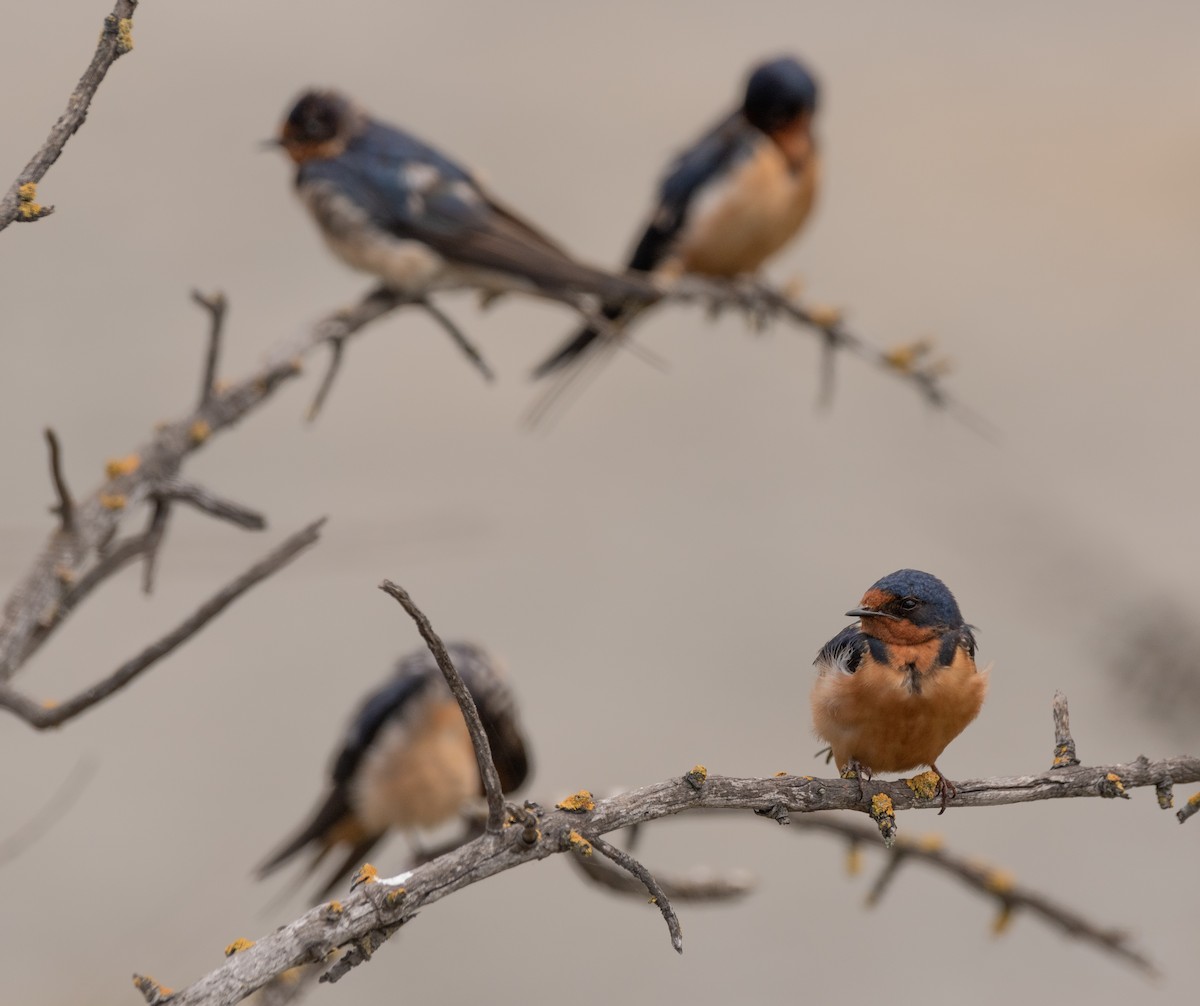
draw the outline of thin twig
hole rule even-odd
[[[1157,969],[1149,958],[1133,947],[1129,934],[1117,929],[1098,926],[1075,911],[1052,900],[1031,889],[1019,886],[1007,872],[943,849],[939,836],[933,835],[914,841],[902,839],[890,850],[883,853],[888,860],[873,882],[866,899],[867,906],[876,906],[901,867],[907,861],[919,862],[964,883],[967,887],[996,902],[999,912],[994,925],[997,931],[1006,927],[1015,911],[1025,909],[1066,934],[1092,944],[1134,965],[1147,974],[1157,974]],[[876,829],[861,826],[842,818],[823,815],[805,815],[793,820],[793,827],[809,831],[821,831],[839,836],[849,842],[852,849],[879,846]]]
[[[177,478],[173,478],[161,484],[156,490],[155,495],[159,499],[186,503],[215,518],[226,521],[248,530],[263,530],[267,525],[266,518],[260,513],[220,497],[199,485]]]
[[[498,833],[503,829],[505,814],[505,801],[499,777],[488,740],[474,700],[453,663],[444,645],[427,618],[404,589],[386,578],[379,588],[399,602],[416,624],[419,632],[433,655],[461,709],[471,737],[488,805],[487,833]]]
[[[413,302],[428,314],[445,330],[452,340],[489,382],[495,380],[495,374],[478,349],[452,319],[427,297]]]
[[[144,552],[142,587],[144,594],[150,595],[153,590],[158,560],[171,512],[170,504],[160,497],[154,500],[150,521],[145,535],[146,541]]]
[[[74,504],[62,469],[61,448],[56,432],[48,427],[43,431],[48,447],[52,481],[59,502],[50,510],[59,516],[62,530],[67,533],[74,531],[75,521]]]
[[[709,870],[696,869],[692,874],[665,874],[656,870],[657,882],[673,901],[708,902],[732,901],[747,896],[755,890],[756,884],[752,877],[740,871],[722,874]],[[644,885],[626,873],[610,865],[608,860],[577,855],[571,857],[571,861],[587,880],[622,894],[639,894],[644,892]]]
[[[47,833],[74,805],[96,773],[96,762],[86,758],[79,761],[42,808],[23,825],[0,842],[0,866],[15,859]]]
[[[637,878],[650,894],[652,903],[657,905],[667,925],[674,949],[682,955],[683,949],[683,941],[680,923],[665,891],[649,871],[638,861],[627,853],[598,836],[586,836],[594,850]]]
[[[213,397],[219,366],[222,336],[228,304],[226,297],[221,291],[208,296],[197,290],[193,290],[192,299],[210,314],[210,325],[205,364],[199,400],[199,408],[203,409]]]
[[[1181,824],[1184,823],[1194,815],[1200,812],[1200,792],[1197,792],[1187,800],[1184,806],[1176,812],[1176,817]]]
[[[1052,710],[1055,733],[1055,743],[1052,767],[1056,769],[1074,766],[1080,764],[1079,760],[1076,756],[1076,747],[1070,731],[1069,713],[1067,699],[1063,692],[1055,691]]]
[[[324,517],[293,535],[209,599],[175,628],[118,668],[105,678],[69,699],[57,704],[40,704],[15,691],[10,685],[0,683],[0,707],[9,709],[37,729],[56,727],[80,714],[127,685],[191,637],[248,590],[280,569],[317,540]]]
[[[42,147],[36,152],[0,201],[0,231],[16,220],[27,221],[39,219],[53,212],[54,206],[41,206],[35,201],[36,185],[59,157],[67,141],[83,124],[94,96],[110,67],[119,57],[132,49],[132,18],[139,0],[117,0],[112,12],[106,17],[95,53],[68,101],[66,110],[55,123]]]
[[[329,337],[330,355],[328,366],[306,414],[306,419],[311,422],[317,419],[343,362],[345,338],[340,335]]]

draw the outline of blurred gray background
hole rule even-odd
[[[1040,771],[1050,763],[1052,692],[1067,691],[1081,757],[1100,763],[1200,749],[1200,728],[1154,720],[1104,668],[1127,613],[1173,604],[1194,620],[1200,130],[1200,8],[1193,4],[740,4],[358,3],[214,3],[143,5],[135,20],[136,51],[113,68],[85,125],[38,190],[57,215],[0,236],[5,325],[0,400],[0,581],[14,584],[51,530],[42,427],[58,429],[75,491],[93,490],[106,458],[133,450],[156,420],[184,413],[195,396],[207,320],[187,299],[190,288],[223,289],[232,301],[224,372],[234,377],[368,284],[329,258],[291,192],[289,166],[256,148],[303,86],[335,85],[480,169],[497,191],[585,258],[613,266],[625,255],[666,158],[732,104],[750,63],[786,50],[803,56],[822,78],[826,184],[809,230],[769,271],[777,281],[802,273],[811,298],[844,306],[855,329],[885,345],[932,333],[956,364],[951,389],[1002,431],[996,445],[926,407],[901,383],[846,357],[832,410],[815,409],[815,340],[782,325],[757,338],[738,320],[672,307],[646,320],[638,339],[671,362],[666,376],[624,353],[547,434],[518,428],[534,392],[524,375],[573,322],[560,308],[512,299],[482,314],[468,296],[446,302],[502,375],[488,388],[425,317],[397,315],[358,340],[321,422],[302,422],[314,375],[195,457],[188,474],[270,515],[271,529],[257,538],[185,513],[174,522],[152,600],[131,571],[87,604],[16,682],[38,698],[66,695],[111,669],[293,529],[320,513],[332,516],[320,546],[254,592],[130,690],[57,733],[37,735],[13,718],[0,719],[1,836],[28,820],[81,758],[99,766],[83,798],[35,848],[0,869],[5,915],[3,1001],[47,1004],[135,1003],[134,969],[179,988],[216,966],[229,940],[260,935],[300,912],[302,897],[263,913],[284,882],[252,883],[250,868],[311,807],[346,715],[419,638],[377,581],[402,581],[446,637],[474,637],[508,657],[536,748],[533,798],[654,782],[701,762],[721,773],[817,772],[807,702],[812,656],[873,579],[905,564],[934,571],[952,586],[994,672],[984,713],[942,758],[953,779]],[[801,1001],[980,1002],[1169,1000],[1190,989],[1197,942],[1197,822],[1182,828],[1142,789],[1133,798],[900,816],[907,835],[937,828],[951,848],[993,861],[1100,922],[1129,927],[1167,973],[1157,985],[1026,917],[994,939],[991,906],[943,877],[908,868],[879,910],[861,908],[868,880],[844,875],[840,846],[747,816],[668,820],[647,828],[640,854],[650,866],[748,867],[762,880],[758,894],[734,907],[681,907],[688,952],[672,954],[658,913],[585,885],[558,859],[488,880],[428,910],[364,968],[311,1002],[524,1000],[555,988],[580,1003],[794,997]],[[92,52],[106,0],[63,0],[51,20],[29,22],[1,65],[4,185],[41,142]],[[383,871],[404,862],[400,840],[374,858]]]

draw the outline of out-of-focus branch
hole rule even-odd
[[[56,727],[80,714],[124,687],[194,635],[249,589],[280,569],[317,540],[320,528],[324,522],[323,517],[291,536],[269,554],[215,594],[175,628],[104,678],[76,695],[62,702],[40,704],[19,693],[7,683],[0,683],[0,707],[8,709],[37,729]]]
[[[69,98],[66,109],[53,126],[46,141],[26,165],[0,201],[0,231],[15,221],[34,221],[52,213],[55,207],[40,205],[36,200],[36,186],[60,155],[68,139],[82,126],[96,92],[112,64],[121,56],[133,48],[132,19],[139,0],[117,0],[112,12],[106,16],[96,50],[89,65]]]
[[[998,910],[992,928],[998,933],[1006,930],[1016,912],[1024,910],[1041,918],[1054,928],[1093,945],[1149,974],[1157,973],[1150,959],[1134,947],[1130,935],[1122,930],[1100,926],[1073,910],[1034,890],[1018,885],[1009,872],[945,850],[939,835],[929,835],[914,841],[900,839],[891,850],[881,851],[887,861],[876,877],[867,898],[867,906],[876,906],[901,867],[908,862],[920,863],[954,878],[996,903]],[[859,852],[863,847],[880,846],[874,829],[837,817],[806,815],[792,820],[792,826],[805,831],[821,831],[841,837],[848,842],[852,872],[856,872]]]
[[[301,360],[335,333],[344,339],[403,304],[402,297],[376,295],[349,309],[330,314],[302,336],[280,346],[265,363],[242,380],[211,391],[197,408],[176,420],[160,426],[153,438],[135,451],[107,462],[105,481],[87,497],[70,502],[70,528],[57,528],[30,570],[10,594],[0,619],[0,682],[9,681],[85,597],[136,558],[145,556],[151,564],[161,541],[171,503],[180,500],[243,526],[261,526],[261,516],[180,479],[179,472],[187,458],[218,434],[236,424],[270,399],[278,388],[301,373]],[[155,508],[148,528],[140,534],[118,539],[118,532],[141,504]],[[61,512],[68,496],[58,463],[51,465]],[[215,354],[209,350],[204,374],[215,371]],[[217,341],[210,332],[210,346]]]
[[[18,857],[52,828],[74,805],[95,775],[97,763],[85,758],[77,764],[41,809],[18,829],[0,840],[0,866]]]
[[[699,303],[715,316],[728,309],[744,313],[755,330],[761,330],[769,321],[782,320],[811,330],[821,339],[822,361],[819,370],[818,403],[825,407],[832,402],[835,358],[842,351],[865,360],[911,386],[930,406],[946,411],[983,436],[993,440],[996,431],[982,417],[950,395],[943,384],[949,363],[933,354],[933,343],[925,338],[883,350],[848,328],[839,310],[805,303],[793,294],[759,282],[723,281],[688,275],[661,290],[656,303]],[[538,426],[565,401],[569,392],[580,390],[618,349],[630,349],[642,355],[645,351],[632,341],[625,329],[585,313],[585,321],[599,332],[600,343],[561,370],[525,416],[528,425]],[[578,307],[571,299],[550,297],[571,306]]]

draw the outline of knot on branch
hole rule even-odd
[[[1107,799],[1119,798],[1130,799],[1130,795],[1126,791],[1121,777],[1116,772],[1109,772],[1098,786],[1100,795]]]

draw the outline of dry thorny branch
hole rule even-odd
[[[1149,971],[1151,964],[1120,933],[1100,928],[1038,895],[1016,887],[1007,877],[926,845],[896,844],[896,810],[937,808],[932,782],[924,777],[890,782],[871,781],[866,799],[860,800],[857,781],[782,774],[767,779],[714,776],[698,765],[684,775],[597,802],[586,789],[560,801],[552,811],[527,800],[522,807],[507,804],[503,826],[396,877],[380,878],[373,866],[363,865],[346,900],[324,903],[258,941],[238,940],[231,944],[224,965],[176,993],[142,975],[133,980],[151,1005],[168,1001],[174,1006],[231,1006],[292,969],[309,965],[328,967],[320,980],[336,981],[366,959],[423,908],[463,888],[504,871],[563,852],[579,856],[604,855],[643,885],[667,921],[674,947],[682,951],[682,933],[668,893],[642,864],[600,837],[608,833],[683,812],[710,809],[751,811],[787,824],[790,815],[832,810],[866,811],[876,821],[892,858],[872,893],[877,899],[906,858],[928,862],[998,899],[1006,925],[1012,913],[1024,909]],[[1055,766],[1040,775],[961,781],[952,806],[966,808],[1075,797],[1129,798],[1131,788],[1155,786],[1160,806],[1170,807],[1173,784],[1200,781],[1200,758],[1184,756],[1154,761],[1141,757],[1129,764],[1098,767],[1074,764],[1064,696],[1055,696]],[[866,841],[870,831],[818,818],[809,827],[831,829],[856,844]],[[492,772],[483,763],[487,746],[476,744],[476,752],[491,801],[502,799]],[[433,648],[437,636],[409,598],[405,604]],[[466,692],[456,694],[469,723],[473,704]],[[404,592],[386,580],[381,588],[399,599]]]
[[[103,28],[93,57],[68,101],[67,108],[53,126],[44,144],[33,156],[0,201],[0,231],[15,221],[22,222],[37,220],[54,212],[54,206],[42,206],[36,202],[36,186],[60,155],[68,139],[82,126],[95,93],[113,63],[133,48],[132,19],[139,0],[117,0],[112,12],[104,19]]]

